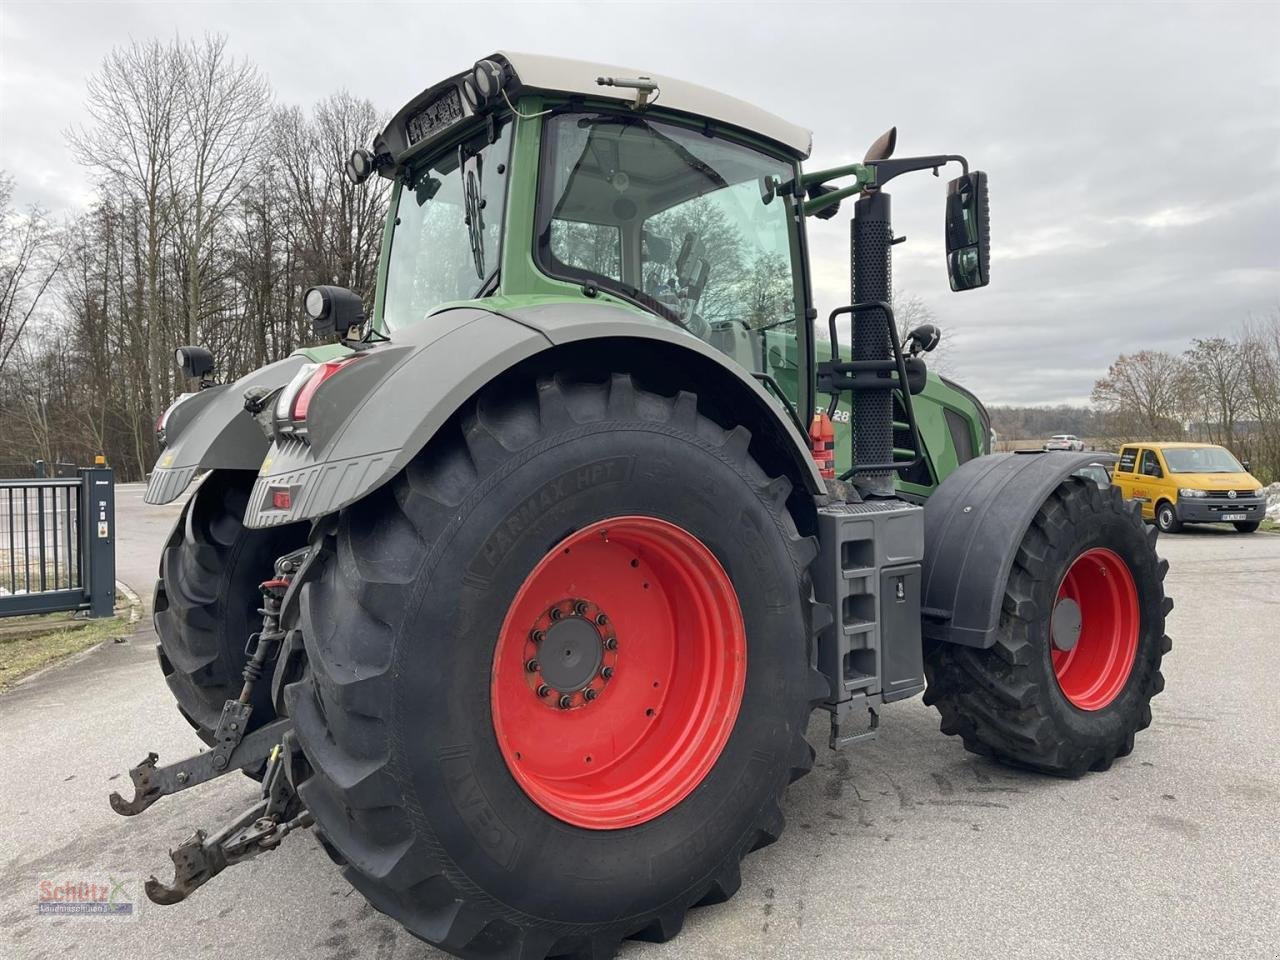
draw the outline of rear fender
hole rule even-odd
[[[307,361],[304,356],[295,355],[256,370],[235,382],[206,388],[179,403],[170,413],[166,423],[166,444],[149,478],[144,500],[151,504],[164,504],[176,499],[188,485],[198,470],[215,468],[257,471],[270,445],[263,431],[244,408],[244,392],[252,387],[263,386],[274,389],[287,383]]]
[[[1019,545],[1041,505],[1077,469],[1097,459],[1096,453],[1031,452],[983,456],[965,463],[939,486],[924,506],[924,551],[922,596],[923,636],[928,639],[981,648],[994,644],[1005,591]]]
[[[462,406],[488,382],[528,359],[566,344],[599,339],[635,338],[663,342],[707,357],[774,412],[804,468],[804,483],[813,493],[822,490],[822,481],[808,453],[808,443],[755,378],[707,344],[661,320],[605,304],[556,302],[530,307],[495,301],[501,312],[470,306],[448,309],[393,334],[392,343],[378,346],[320,386],[312,399],[308,415],[309,440],[278,438],[264,461],[246,512],[246,526],[266,527],[324,516],[357,501],[396,476]],[[290,507],[277,510],[273,493],[282,489],[290,490]]]

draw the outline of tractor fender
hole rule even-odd
[[[922,634],[928,639],[981,648],[993,645],[1006,587],[1019,546],[1043,502],[1075,471],[1098,458],[1096,453],[1028,451],[984,456],[968,461],[947,478],[928,499],[924,507],[924,549],[922,599]]]
[[[778,404],[751,375],[708,344],[662,320],[608,304],[557,301],[532,307],[514,306],[496,297],[493,308],[470,305],[448,308],[392,334],[391,342],[376,346],[320,386],[309,403],[307,440],[279,437],[263,461],[244,516],[247,527],[261,528],[325,516],[361,499],[397,475],[451,417],[486,384],[518,364],[563,345],[606,338],[660,341],[711,360],[774,414],[771,419],[783,425],[798,462],[804,462],[806,486],[816,493],[824,489],[806,441]],[[278,507],[275,492],[289,490],[288,508]]]
[[[188,485],[198,470],[217,468],[258,471],[270,444],[262,429],[244,409],[244,392],[251,387],[264,386],[274,389],[287,383],[307,361],[303,355],[292,356],[260,368],[233,383],[207,387],[177,404],[170,412],[166,424],[166,445],[149,477],[144,499],[148,504],[165,504],[177,498]]]

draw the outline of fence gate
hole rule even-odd
[[[114,608],[115,566],[114,480],[111,468],[80,468],[78,478],[0,480],[0,616],[13,616],[86,609],[91,617],[110,617]]]

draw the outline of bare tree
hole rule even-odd
[[[278,111],[274,120],[275,144],[288,218],[297,234],[299,267],[311,282],[334,283],[349,287],[369,300],[373,293],[378,250],[387,201],[386,183],[378,177],[359,186],[349,182],[342,169],[354,146],[368,143],[371,132],[380,126],[380,116],[370,101],[341,92],[318,103],[309,119],[296,107]]]
[[[225,37],[214,36],[197,43],[177,44],[170,59],[176,80],[173,92],[173,154],[166,166],[170,199],[167,210],[184,279],[184,323],[178,334],[182,342],[190,342],[200,330],[206,311],[205,292],[207,278],[214,265],[214,236],[248,184],[247,172],[254,170],[263,150],[271,94],[269,85],[255,64],[228,56]]]
[[[0,373],[4,369],[54,277],[60,268],[63,257],[56,231],[49,224],[42,210],[33,206],[24,214],[16,214],[11,208],[13,181],[7,174],[0,173]]]
[[[1108,415],[1109,427],[1116,436],[1158,439],[1181,435],[1182,429],[1177,416],[1180,398],[1184,395],[1185,369],[1179,358],[1163,351],[1142,351],[1131,355],[1121,355],[1109,368],[1106,376],[1096,381],[1092,394],[1092,403]]]
[[[141,207],[144,240],[140,254],[143,269],[137,274],[137,300],[143,320],[140,340],[133,345],[147,358],[144,403],[151,407],[166,391],[162,386],[162,372],[168,369],[160,296],[160,278],[174,132],[174,93],[181,76],[175,46],[154,39],[113,49],[88,83],[87,108],[94,121],[92,126],[74,128],[68,132],[69,143],[78,161],[93,171],[105,192],[127,194]]]
[[[1244,354],[1240,344],[1221,337],[1193,339],[1193,347],[1184,354],[1188,390],[1210,441],[1233,445],[1235,441],[1236,421],[1245,401],[1243,389],[1245,378]]]

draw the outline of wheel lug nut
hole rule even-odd
[[[589,688],[584,691],[584,698],[589,702],[597,698],[598,692],[593,688]]]
[[[612,666],[606,666],[599,672],[602,678],[607,681],[613,676],[614,670]]]
[[[537,659],[530,659],[525,663],[526,670],[531,673],[537,672],[539,665]]]
[[[551,692],[551,688],[545,684],[541,684],[537,689],[537,695],[542,698],[546,698]]]
[[[605,648],[609,650],[616,650],[618,645],[616,637],[607,637],[604,643]]]
[[[572,703],[572,697],[568,694],[562,694],[558,701],[558,704],[561,709],[568,709]]]
[[[535,644],[541,643],[544,638],[543,631],[535,629],[530,633],[530,640]]]
[[[586,614],[588,605],[583,601],[577,601],[574,606],[574,610],[577,615],[582,616]]]
[[[561,619],[562,615],[562,611],[557,608],[553,608],[550,612],[550,616],[552,620],[557,620]]]
[[[601,626],[607,624],[608,620],[607,616],[603,613],[599,613],[594,621]]]

